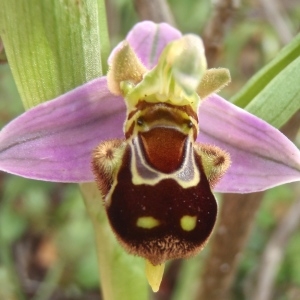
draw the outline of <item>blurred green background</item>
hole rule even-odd
[[[91,223],[88,217],[77,184],[59,184],[29,180],[0,172],[0,300],[22,299],[22,293],[28,299],[100,299],[98,275],[95,248]],[[242,1],[224,41],[224,46],[215,66],[226,67],[231,71],[232,82],[221,94],[228,99],[238,91],[248,79],[273,58],[284,45],[282,39],[267,19],[259,0]],[[247,291],[252,285],[262,252],[272,233],[294,200],[299,188],[296,184],[289,184],[269,190],[266,194],[256,219],[256,223],[242,260],[234,286],[234,299],[240,300],[247,299]],[[284,300],[300,300],[300,229],[289,240],[285,257],[276,278],[275,299]],[[211,16],[212,6],[210,0],[188,0],[182,1],[168,0],[179,29],[184,33],[189,32],[200,34]],[[107,5],[109,29],[112,47],[124,38],[132,26],[139,20],[131,0],[108,0]],[[0,65],[0,128],[24,111],[8,65],[3,61]],[[300,5],[297,0],[280,1],[286,22],[295,35],[300,30]],[[175,287],[182,271],[177,261],[168,267],[172,270],[172,289],[157,294],[156,299],[175,299]],[[206,252],[195,259],[200,264]],[[16,295],[15,290],[20,291]]]

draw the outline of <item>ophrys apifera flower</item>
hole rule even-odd
[[[107,77],[101,77],[85,84],[53,100],[33,108],[11,122],[0,132],[0,168],[5,171],[29,178],[51,181],[70,182],[85,182],[94,180],[91,163],[93,153],[93,167],[104,201],[112,227],[122,245],[130,252],[144,257],[150,262],[150,266],[162,264],[167,259],[189,256],[198,252],[204,245],[212,230],[216,217],[217,207],[212,190],[223,192],[252,192],[266,189],[279,184],[299,180],[300,158],[298,149],[276,129],[261,120],[237,107],[213,93],[228,82],[229,76],[225,69],[207,70],[201,40],[193,35],[181,36],[180,32],[167,25],[144,22],[134,27],[125,41],[114,50],[109,60],[111,70]]]

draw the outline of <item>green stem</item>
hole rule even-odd
[[[17,275],[17,271],[15,266],[14,261],[12,256],[11,245],[2,241],[1,242],[0,244],[1,252],[0,258],[4,266],[8,273],[9,278],[12,288],[13,286],[10,296],[14,299],[24,300],[26,299],[22,289],[20,280]]]
[[[63,272],[64,266],[63,262],[58,261],[48,272],[45,281],[41,283],[41,284],[36,294],[33,299],[34,300],[46,300],[51,298],[51,296],[57,287],[57,285],[61,278]]]
[[[143,259],[127,254],[119,244],[113,234],[107,218],[100,194],[95,183],[80,184],[82,193],[88,212],[89,213],[93,223],[96,237],[97,251],[99,265],[99,269],[102,292],[105,300],[143,300],[148,298],[148,288],[145,273],[145,264]]]
[[[17,270],[16,264],[13,255],[12,247],[14,240],[8,232],[7,234],[7,227],[9,224],[4,220],[11,220],[11,206],[13,206],[10,200],[15,196],[12,194],[1,193],[0,210],[0,261],[1,263],[0,268],[6,271],[9,282],[9,286],[3,286],[3,290],[1,287],[0,295],[0,299],[5,295],[9,299],[17,299],[24,300],[26,299],[25,294],[23,290],[21,279],[18,275]],[[5,293],[3,294],[1,292],[1,291]]]

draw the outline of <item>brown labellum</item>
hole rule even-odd
[[[126,141],[118,140],[107,141],[101,144],[95,149],[93,157],[93,168],[97,183],[102,194],[110,223],[119,241],[128,252],[143,257],[155,265],[161,264],[170,259],[189,257],[196,254],[203,248],[213,229],[216,220],[217,210],[217,204],[210,187],[215,184],[229,166],[229,160],[228,155],[217,147],[195,143],[195,117],[189,115],[186,111],[171,105],[151,104],[145,104],[142,109],[136,109],[127,119],[129,129],[126,136]]]
[[[125,152],[122,165],[117,177],[117,184],[112,193],[110,204],[107,208],[108,217],[115,232],[121,243],[129,252],[143,257],[147,259],[154,265],[160,264],[169,259],[188,257],[199,252],[204,245],[212,230],[216,219],[217,209],[217,205],[201,166],[201,159],[198,158],[197,167],[199,167],[201,180],[196,186],[188,188],[183,188],[173,179],[164,179],[152,186],[146,184],[136,185],[132,184],[131,178],[130,161],[131,157],[130,148],[128,147]],[[190,225],[185,224],[185,219],[190,221]]]

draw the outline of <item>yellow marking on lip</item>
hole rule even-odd
[[[160,221],[150,216],[146,216],[144,217],[140,217],[137,219],[136,226],[139,227],[147,229],[151,229],[159,225],[160,225]]]
[[[197,217],[195,216],[184,215],[180,220],[180,222],[181,228],[185,231],[191,231],[196,228]]]

